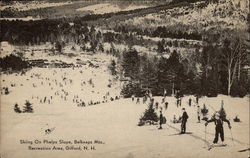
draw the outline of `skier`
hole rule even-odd
[[[197,93],[196,98],[196,104],[200,103],[199,102],[199,95]]]
[[[191,106],[192,100],[193,99],[189,98],[189,106]]]
[[[181,134],[184,134],[186,131],[186,124],[188,117],[188,115],[186,111],[185,112],[185,108],[182,108],[183,111],[181,125]]]
[[[163,119],[162,111],[160,111],[160,115],[159,119],[160,123],[159,121],[160,127],[157,129],[162,129]]]
[[[225,118],[221,117],[219,113],[217,112],[216,112],[214,117],[210,120],[208,120],[205,124],[206,127],[208,124],[208,123],[213,122],[215,123],[215,137],[213,142],[215,145],[218,141],[219,134],[222,142],[222,146],[223,145],[226,145],[223,143],[224,141],[224,132],[223,125],[223,121],[228,123],[229,130],[230,129],[232,128],[230,124],[229,120],[228,120]]]
[[[165,97],[163,97],[162,100],[162,105],[165,101]]]
[[[135,96],[133,94],[132,97],[132,101],[134,101]]]
[[[168,106],[168,102],[165,102],[165,110],[167,110]]]
[[[136,104],[140,104],[140,98],[138,96],[136,103]]]
[[[159,105],[159,103],[157,101],[155,104],[155,108],[158,109]]]
[[[197,113],[198,119],[198,123],[200,123],[200,120],[201,110],[198,104],[197,109]]]

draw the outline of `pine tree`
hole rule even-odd
[[[22,112],[17,103],[16,103],[14,107],[14,111],[17,113],[22,113]]]
[[[148,107],[149,108],[145,110],[144,114],[140,119],[140,121],[138,125],[139,125],[143,124],[141,123],[147,121],[157,122],[158,121],[158,117],[154,109],[153,108],[153,102],[151,102]]]
[[[219,111],[220,117],[226,119],[226,114],[225,110],[223,106],[224,104],[222,100],[221,105],[221,109]]]
[[[201,111],[204,117],[207,115],[208,111],[208,110],[205,105],[204,103],[202,110],[201,108]]]
[[[25,113],[25,112],[29,113],[33,113],[33,107],[31,106],[32,104],[28,101],[26,101],[23,112]]]
[[[116,63],[115,60],[111,60],[111,64],[109,65],[109,69],[111,73],[111,75],[117,75],[116,67]]]

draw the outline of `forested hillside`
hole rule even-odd
[[[62,48],[57,52],[64,52],[63,48],[71,43],[78,45],[82,51],[97,53],[101,52],[114,55],[118,60],[117,67],[121,81],[125,84],[122,92],[124,96],[130,96],[134,93],[141,95],[149,88],[155,95],[162,95],[165,89],[168,95],[177,91],[181,94],[199,94],[211,96],[215,96],[220,93],[236,96],[243,96],[250,92],[249,61],[249,11],[244,0],[238,3],[230,0],[204,1],[177,0],[163,5],[152,6],[148,8],[136,9],[132,10],[100,14],[88,14],[81,17],[59,18],[50,20],[46,19],[34,21],[15,21],[1,20],[1,41],[7,41],[14,45],[42,45],[49,42],[57,48]]]

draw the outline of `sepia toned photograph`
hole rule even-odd
[[[0,158],[250,158],[250,116],[250,25],[249,0],[1,0],[0,5]]]

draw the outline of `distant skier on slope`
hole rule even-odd
[[[197,108],[197,112],[198,122],[199,124],[200,122],[201,109],[198,104]]]
[[[186,124],[187,120],[189,117],[186,111],[185,112],[185,108],[182,108],[183,112],[182,116],[181,129],[181,134],[184,134],[186,131]]]
[[[159,121],[160,127],[157,129],[162,129],[163,119],[162,111],[160,111]]]
[[[192,100],[193,99],[189,98],[189,106],[193,105],[192,104]]]
[[[208,124],[208,123],[213,122],[215,123],[215,137],[213,142],[215,145],[218,141],[219,134],[223,145],[225,144],[223,144],[224,140],[224,132],[223,125],[223,121],[228,123],[229,130],[230,129],[232,128],[230,124],[229,120],[228,120],[225,118],[220,116],[220,115],[217,111],[215,115],[211,120],[208,120],[205,124],[206,127]]]

